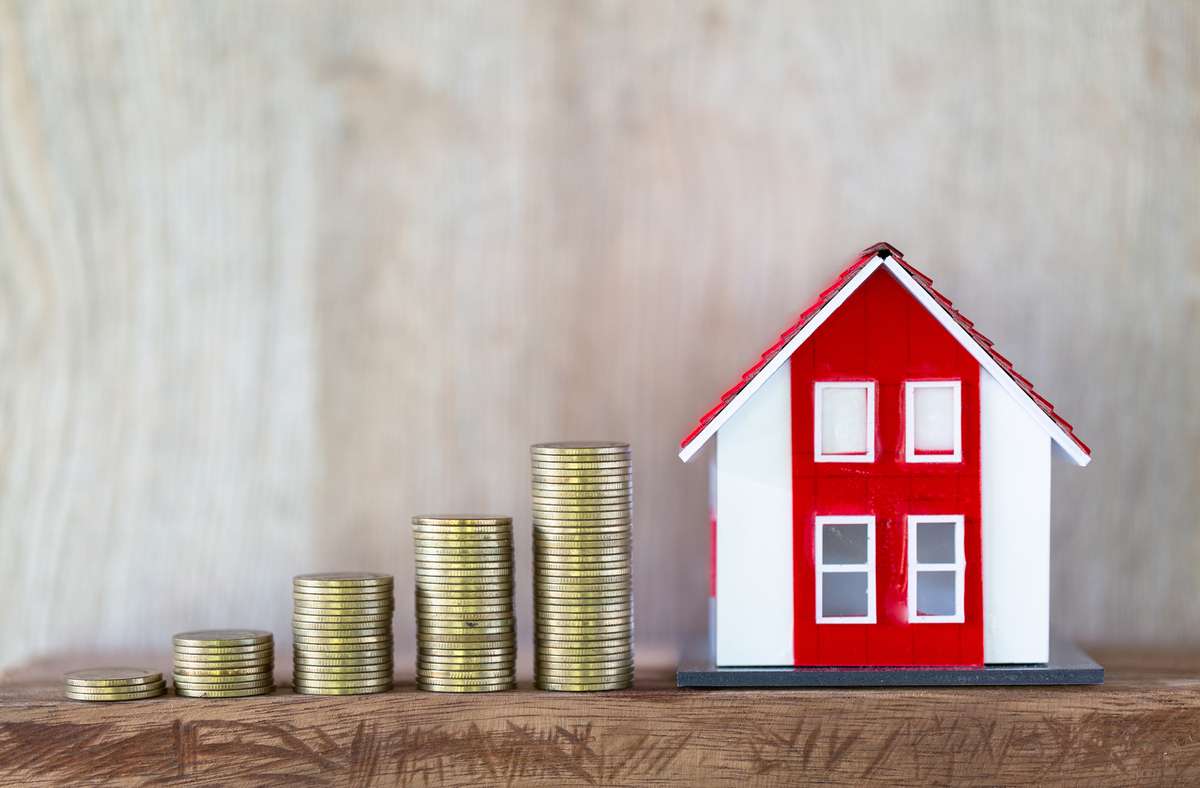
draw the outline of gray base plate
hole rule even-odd
[[[677,686],[695,688],[844,687],[1076,685],[1102,684],[1104,679],[1104,669],[1072,643],[1052,642],[1049,662],[1045,664],[989,665],[980,668],[940,667],[717,667],[705,653],[707,648],[697,650],[697,658],[684,657],[677,672]]]

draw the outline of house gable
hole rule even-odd
[[[1019,374],[988,338],[976,330],[971,322],[953,307],[952,303],[933,288],[931,279],[906,262],[899,251],[884,242],[870,247],[850,266],[818,298],[762,355],[759,361],[742,375],[738,383],[723,394],[719,403],[701,418],[699,424],[681,443],[680,459],[687,462],[721,427],[846,301],[879,267],[884,267],[980,364],[1077,465],[1086,466],[1090,461],[1090,449],[1074,435],[1071,425],[1053,410],[1053,406],[1034,390],[1032,383]]]

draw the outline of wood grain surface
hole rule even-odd
[[[282,688],[273,696],[220,701],[168,697],[123,704],[90,704],[62,699],[60,682],[33,678],[0,687],[0,781],[24,785],[100,782],[114,786],[158,783],[289,785],[748,785],[1193,785],[1200,780],[1200,661],[1195,652],[1110,652],[1097,655],[1109,668],[1107,684],[1095,687],[836,690],[677,690],[671,686],[671,666],[644,662],[634,690],[584,695],[538,692],[526,686],[511,692],[456,696],[419,692],[407,684],[390,693],[352,698],[303,697]]]
[[[1097,456],[1090,469],[1055,466],[1054,623],[1069,635],[1112,641],[1195,641],[1200,633],[1200,407],[1200,7],[1191,2],[443,2],[0,2],[0,666],[63,648],[164,648],[172,631],[217,624],[288,629],[290,575],[329,567],[385,570],[410,583],[408,517],[425,510],[496,510],[518,517],[518,607],[525,637],[529,630],[527,444],[538,440],[597,437],[631,440],[637,464],[636,585],[639,645],[672,647],[706,627],[706,463],[679,464],[674,449],[691,424],[860,247],[888,239],[931,276],[1076,425]],[[411,598],[399,595],[399,642],[411,639]],[[1046,707],[1015,702],[1019,718],[1035,722]]]

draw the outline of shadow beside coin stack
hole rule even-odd
[[[293,617],[294,663],[293,688],[297,693],[315,695],[355,695],[385,692],[393,687],[393,642],[394,584],[392,575],[358,572],[340,572],[298,575],[293,581],[294,612]]]
[[[479,692],[505,690],[515,687],[516,627],[513,613],[512,520],[505,516],[414,516],[413,520],[417,638],[417,688],[441,692]]]
[[[173,682],[176,695],[185,697],[218,698],[244,697],[267,694],[274,691],[274,642],[271,632],[255,630],[229,629],[225,630],[205,630],[181,633],[174,636],[174,669]]]

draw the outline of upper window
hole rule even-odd
[[[908,620],[913,623],[963,623],[964,578],[965,568],[963,527],[964,519],[962,515],[909,515],[908,520]]]
[[[815,533],[816,569],[816,623],[850,623],[867,624],[876,622],[875,585],[875,518],[869,515],[817,517]]]
[[[908,381],[905,385],[905,447],[906,461],[912,463],[960,462],[962,458],[962,434],[961,381]]]
[[[873,462],[875,458],[875,383],[870,381],[815,382],[814,399],[814,461],[819,462]]]

